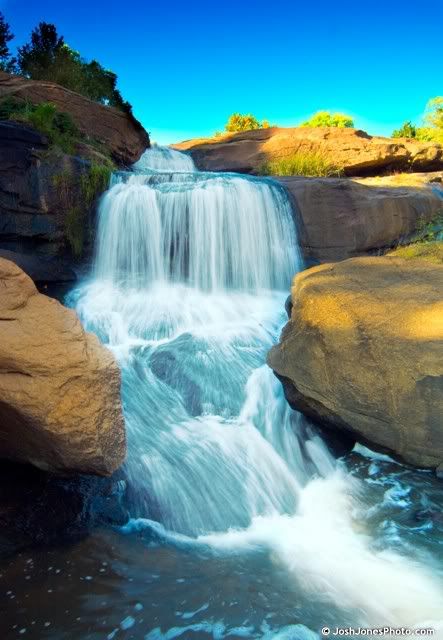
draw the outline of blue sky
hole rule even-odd
[[[374,0],[370,2],[273,0],[256,2],[197,0],[132,1],[96,0],[0,0],[0,6],[16,35],[16,45],[28,40],[31,29],[41,20],[55,23],[69,45],[88,58],[94,57],[118,74],[121,93],[133,104],[135,114],[158,143],[168,143],[220,131],[232,111],[248,112],[282,126],[294,126],[316,111],[322,109],[343,111],[354,116],[356,125],[374,134],[388,134],[405,120],[419,121],[429,97],[443,94],[442,66],[443,60],[442,34],[443,0]]]

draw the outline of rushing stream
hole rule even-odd
[[[234,175],[196,172],[189,156],[167,149],[152,149],[128,172],[117,173],[101,203],[96,261],[92,277],[69,296],[86,326],[115,352],[123,372],[123,400],[128,436],[128,456],[118,488],[131,518],[123,527],[98,531],[67,548],[43,550],[17,558],[6,570],[29,580],[35,595],[21,606],[25,621],[11,620],[11,637],[156,640],[216,638],[315,639],[323,626],[352,626],[432,627],[443,638],[443,601],[442,522],[438,515],[439,483],[430,473],[415,472],[365,450],[336,462],[315,429],[285,403],[281,386],[264,362],[285,321],[284,305],[292,275],[302,268],[290,205],[283,190],[271,181]],[[45,602],[34,605],[36,591],[45,592]]]

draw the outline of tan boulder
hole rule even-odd
[[[248,173],[257,173],[264,162],[289,156],[297,152],[320,152],[329,158],[347,175],[366,175],[395,170],[415,168],[419,170],[430,170],[443,168],[443,147],[436,143],[422,142],[406,139],[392,139],[370,135],[358,129],[326,127],[314,128],[307,127],[287,128],[271,127],[271,128],[228,134],[220,138],[190,140],[174,145],[176,149],[189,151],[200,170],[219,171],[236,171]]]
[[[355,258],[337,263],[318,266],[298,274],[294,280],[292,290],[293,307],[290,320],[283,332],[280,343],[271,350],[268,356],[268,363],[282,380],[287,398],[291,405],[327,427],[347,433],[377,449],[388,452],[413,465],[435,469],[443,464],[443,266],[421,261],[407,261],[397,258],[380,257],[376,258]]]
[[[124,425],[120,397],[120,373],[112,353],[100,344],[96,336],[85,332],[75,312],[64,307],[57,301],[38,293],[32,280],[18,267],[10,261],[0,258],[0,458],[30,463],[42,469],[65,473],[80,472],[108,476],[123,462],[126,450]]]
[[[34,81],[18,76],[11,75],[0,71],[0,100],[11,96],[37,104],[44,102],[53,103],[60,111],[70,114],[78,128],[86,137],[103,145],[118,165],[128,165],[137,161],[145,150],[150,144],[149,135],[135,118],[120,110],[97,103],[79,94],[54,83],[45,81]]]

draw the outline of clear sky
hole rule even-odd
[[[167,143],[212,133],[222,128],[232,111],[248,112],[282,126],[295,126],[318,109],[339,110],[353,115],[356,125],[374,134],[388,134],[405,120],[419,121],[428,98],[443,94],[443,48],[442,44],[443,0],[363,0],[359,2],[311,0],[270,0],[266,1],[214,0],[107,0],[0,0],[0,6],[16,35],[15,45],[28,40],[31,29],[41,20],[55,23],[69,45],[87,58],[96,57],[105,67],[117,72],[122,95],[133,104],[135,114],[158,143]]]

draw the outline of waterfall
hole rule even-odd
[[[276,341],[285,319],[284,304],[292,277],[301,267],[291,208],[284,191],[270,180],[228,174],[196,172],[191,157],[169,149],[149,149],[131,171],[116,173],[100,207],[97,251],[93,279],[73,293],[73,302],[88,329],[93,330],[116,354],[123,372],[123,402],[128,435],[128,455],[125,470],[131,518],[125,532],[147,528],[173,544],[210,548],[216,553],[241,553],[266,548],[297,578],[303,590],[341,607],[349,619],[362,624],[411,624],[438,620],[443,602],[440,585],[417,560],[378,548],[366,534],[357,531],[356,515],[365,510],[361,485],[334,462],[321,438],[307,422],[287,405],[279,383],[264,363],[268,349]]]
[[[191,172],[182,174],[156,173],[135,175],[122,173],[115,177],[113,186],[104,197],[100,207],[96,272],[98,278],[109,278],[115,282],[124,281],[126,286],[148,286],[154,282],[187,283],[196,288],[211,291],[232,289],[255,292],[261,289],[285,289],[299,266],[295,234],[289,204],[282,188],[275,184],[238,176]],[[146,164],[146,158],[139,161]]]

